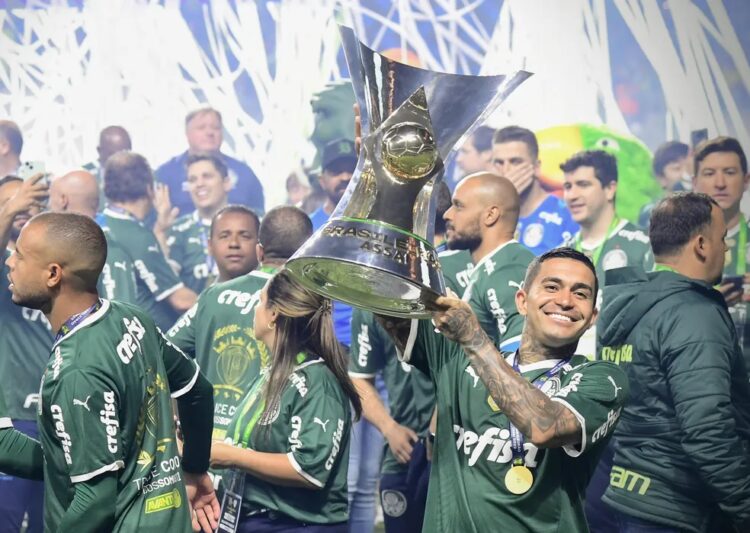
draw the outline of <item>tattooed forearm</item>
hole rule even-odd
[[[486,387],[495,403],[530,442],[537,446],[550,448],[579,443],[581,436],[581,426],[574,414],[562,404],[551,401],[549,397],[517,373],[505,361],[481,328],[477,328],[468,342],[462,343],[471,364]]]

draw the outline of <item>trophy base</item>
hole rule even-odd
[[[445,286],[436,253],[431,245],[414,234],[378,221],[343,218],[338,218],[329,221],[288,260],[285,268],[309,289],[330,298],[380,314],[405,318],[429,318],[436,298],[445,293]]]

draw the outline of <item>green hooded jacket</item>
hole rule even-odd
[[[630,383],[630,397],[623,410],[614,437],[615,454],[609,485],[603,500],[621,513],[693,532],[728,531],[726,522],[731,522],[738,531],[750,531],[750,384],[735,330],[722,296],[708,284],[670,271],[646,273],[634,266],[608,271],[603,308],[598,322],[599,358],[616,363],[625,369]]]

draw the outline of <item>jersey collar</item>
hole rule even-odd
[[[514,243],[518,243],[518,240],[512,239],[500,245],[493,250],[488,253],[479,260],[476,264],[472,270],[471,275],[473,276],[474,272],[477,272],[479,269],[481,267],[490,260],[498,253],[504,248],[509,245]]]
[[[110,301],[102,298],[100,300],[102,305],[101,305],[100,309],[90,315],[78,324],[56,342],[52,345],[52,351],[61,343],[73,335],[80,330],[92,324],[101,318],[110,308]]]

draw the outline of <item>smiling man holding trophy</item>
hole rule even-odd
[[[358,42],[351,30],[343,28],[342,36],[357,99],[362,113],[363,139],[359,163],[349,187],[330,220],[289,261],[288,268],[314,291],[378,313],[403,359],[428,374],[436,385],[438,420],[436,442],[423,531],[440,532],[538,531],[587,531],[582,502],[587,481],[616,423],[628,390],[626,377],[616,366],[575,355],[578,339],[595,320],[594,297],[598,283],[590,260],[571,249],[555,249],[532,262],[516,299],[517,309],[526,319],[520,349],[514,354],[501,354],[483,330],[470,306],[452,294],[445,296],[444,283],[431,241],[434,204],[432,193],[452,149],[515,88],[530,75],[524,71],[505,76],[470,77],[429,72],[390,61]]]

